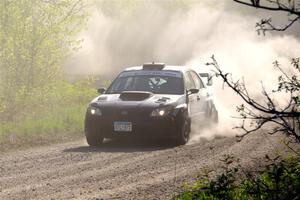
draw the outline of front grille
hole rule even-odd
[[[101,109],[102,113],[102,117],[109,119],[115,120],[130,119],[132,120],[137,119],[148,119],[152,110],[153,109],[149,109],[131,108],[104,108],[106,109]]]
[[[134,119],[139,118],[137,119],[145,118],[149,118],[150,114],[149,111],[139,109],[135,108],[136,109],[116,109],[114,113],[114,117],[118,119]]]

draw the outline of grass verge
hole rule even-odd
[[[199,176],[193,185],[184,185],[185,191],[174,199],[177,200],[200,200],[204,199],[213,200],[229,199],[236,200],[267,200],[272,199],[281,200],[292,199],[296,200],[300,199],[300,160],[299,156],[296,158],[292,158],[280,161],[272,160],[271,164],[267,165],[265,170],[260,173],[240,172],[240,166],[238,165],[231,167],[231,166],[234,161],[230,156],[225,159],[224,173],[220,174],[214,179],[209,179],[208,176]],[[244,180],[240,179],[244,176]]]
[[[29,98],[25,98],[21,101],[17,102],[15,100],[13,105],[8,104],[7,109],[0,113],[0,117],[1,121],[0,126],[0,151],[8,151],[14,149],[18,149],[26,147],[47,144],[51,143],[77,139],[83,137],[83,129],[85,113],[89,101],[97,95],[96,91],[91,80],[82,80],[74,83],[60,82],[53,86],[51,90],[47,91],[46,95],[41,96],[39,93],[32,93]]]

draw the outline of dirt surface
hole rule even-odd
[[[265,154],[275,155],[283,149],[279,136],[272,137],[261,134],[256,134],[245,138],[240,142],[236,142],[236,138],[219,138],[208,141],[204,140],[196,143],[178,147],[154,141],[149,142],[107,141],[102,147],[96,148],[88,147],[85,140],[32,148],[20,151],[10,152],[0,155],[0,199],[169,199],[180,191],[183,182],[192,180],[195,175],[205,168],[215,170],[220,169],[220,160],[224,154],[231,154],[240,159],[241,164],[245,169],[257,168],[263,165]]]

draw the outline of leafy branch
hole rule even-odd
[[[289,21],[284,27],[276,27],[272,22],[272,18],[265,19],[261,19],[256,25],[257,31],[259,33],[263,32],[264,36],[267,31],[285,31],[289,28],[296,22],[300,20],[300,4],[298,3],[294,0],[283,1],[277,0],[263,0],[265,1],[257,0],[246,1],[238,0],[232,0],[235,2],[248,6],[256,8],[261,9],[272,11],[279,11],[286,12],[289,16],[293,16]]]
[[[250,95],[246,86],[244,80],[233,81],[231,74],[224,72],[219,66],[214,56],[212,56],[212,62],[206,64],[214,67],[216,76],[221,77],[225,85],[232,89],[245,103],[237,107],[237,110],[240,114],[239,119],[242,119],[242,125],[235,127],[244,131],[244,133],[238,137],[242,138],[247,135],[262,128],[268,124],[272,124],[272,129],[267,133],[274,134],[278,132],[282,132],[300,142],[300,101],[299,97],[300,89],[300,81],[297,76],[300,75],[299,63],[299,59],[292,59],[291,64],[297,73],[293,75],[288,75],[280,66],[278,62],[274,62],[274,67],[281,72],[282,75],[278,77],[278,85],[277,89],[270,92],[267,92],[262,82],[262,94],[261,99],[256,99]],[[289,98],[288,102],[280,106],[272,97],[274,93],[288,94]],[[245,122],[250,121],[250,124]]]

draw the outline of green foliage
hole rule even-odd
[[[300,160],[298,159],[284,160],[276,164],[273,161],[273,164],[267,166],[266,170],[261,174],[257,176],[257,174],[245,174],[247,178],[244,181],[240,180],[241,174],[239,172],[240,166],[230,166],[233,161],[234,161],[232,157],[226,155],[224,172],[213,180],[209,180],[207,175],[200,176],[194,184],[190,186],[185,186],[186,191],[174,199],[179,200],[214,199],[234,199],[238,200],[243,199],[247,200],[250,199],[268,200],[275,199],[281,200],[290,199],[300,199]]]
[[[47,93],[43,94],[39,92],[33,93],[31,95],[26,101],[26,105],[20,104],[21,105],[15,104],[16,108],[12,111],[17,113],[14,117],[9,119],[3,118],[0,125],[0,143],[17,143],[17,140],[22,140],[27,138],[39,136],[44,137],[48,135],[82,133],[85,113],[87,105],[92,98],[96,96],[96,90],[92,87],[95,81],[92,79],[85,79],[72,83],[62,81],[52,84],[52,89],[48,89]]]
[[[0,112],[5,113],[5,118],[14,118],[16,105],[22,103],[26,106],[27,101],[31,102],[32,97],[40,96],[46,96],[49,90],[53,91],[53,86],[58,80],[62,80],[62,73],[61,66],[67,56],[75,50],[79,48],[81,40],[77,40],[77,36],[84,26],[87,19],[87,15],[84,9],[85,4],[83,0],[65,0],[55,1],[33,0],[2,0],[0,3],[0,14],[1,12],[0,24]]]
[[[293,199],[300,198],[300,162],[288,161],[284,160],[278,164],[274,164],[270,165],[267,169],[259,178],[255,179],[251,178],[250,180],[246,180],[241,186],[242,192],[243,190],[244,195],[251,197],[254,199]]]
[[[210,175],[206,173],[198,176],[196,182],[191,186],[184,186],[187,191],[180,195],[176,200],[180,200],[203,199],[232,199],[232,197],[236,195],[236,187],[235,183],[238,170],[238,166],[231,166],[239,161],[235,159],[235,158],[229,155],[225,155],[221,161],[225,164],[221,169],[225,172],[217,176],[214,180],[210,180],[209,176]]]
[[[63,64],[68,56],[73,52],[80,48],[82,40],[78,38],[78,34],[85,26],[88,19],[87,10],[87,4],[86,0],[62,0],[56,1],[34,0],[0,0],[0,7],[0,122],[0,145],[10,142],[14,143],[15,138],[24,139],[39,135],[44,136],[48,134],[60,134],[70,132],[81,132],[83,120],[86,105],[90,100],[96,94],[92,87],[93,80],[88,79],[71,83],[64,80],[62,69]]]

